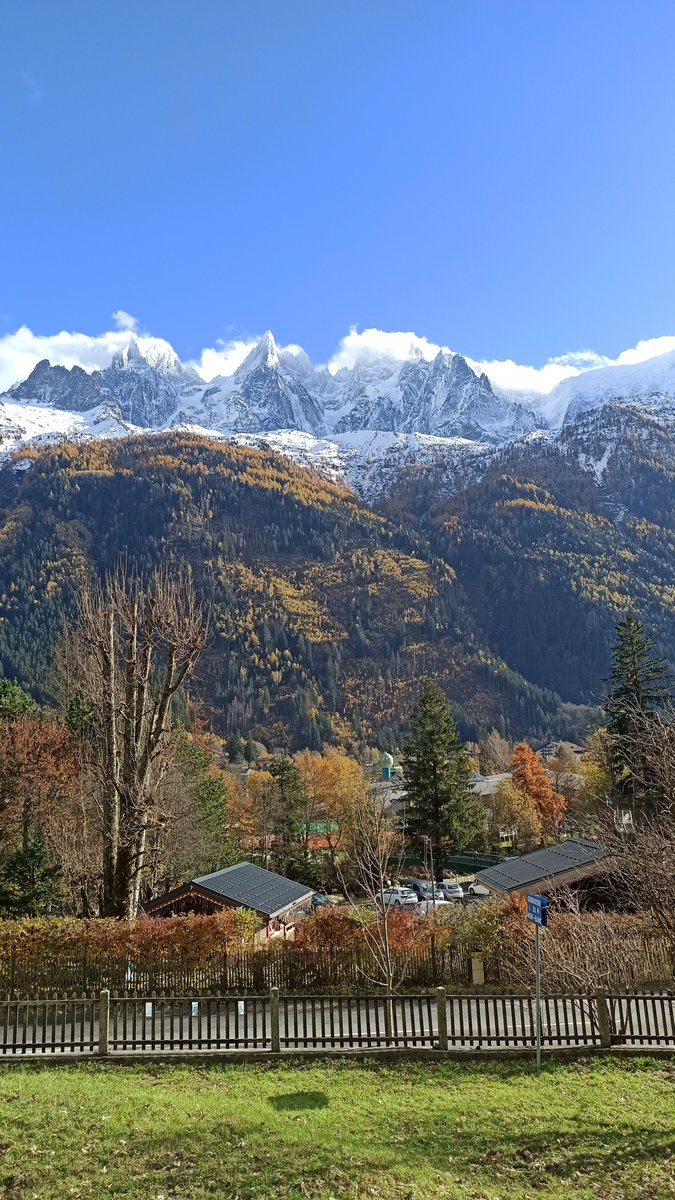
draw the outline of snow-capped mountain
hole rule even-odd
[[[528,432],[537,427],[538,421],[532,409],[497,396],[485,374],[478,376],[460,354],[441,353],[429,362],[419,355],[393,370],[390,364],[375,364],[368,367],[358,366],[346,374],[343,402],[347,409],[333,427],[336,433],[367,429],[463,438],[479,441],[498,442],[507,437]]]
[[[477,375],[461,355],[440,352],[431,362],[418,356],[403,364],[391,360],[359,365],[331,376],[327,370],[314,367],[305,354],[280,350],[271,332],[266,333],[233,374],[204,383],[193,368],[182,363],[169,345],[159,339],[133,337],[105,369],[88,374],[78,367],[69,369],[40,361],[27,380],[9,389],[5,396],[12,401],[54,406],[68,411],[85,412],[106,401],[117,404],[124,419],[150,429],[171,423],[196,424],[225,433],[257,433],[290,428],[322,437],[328,429],[338,433],[362,431],[414,433],[498,443],[532,430],[543,423],[530,406],[497,396],[486,375]]]
[[[70,369],[51,365],[46,359],[38,363],[27,380],[11,388],[0,399],[32,405],[43,405],[71,412],[89,412],[102,404],[117,405],[123,420],[144,428],[161,427],[175,412],[184,397],[203,394],[204,383],[193,368],[182,363],[171,347],[160,339],[134,338],[113,357],[110,367],[89,374],[77,366]]]
[[[543,397],[540,410],[544,424],[553,427],[571,423],[581,415],[614,400],[628,400],[639,403],[646,408],[662,407],[664,400],[673,402],[675,397],[675,350],[640,363],[616,365],[597,368],[566,380],[556,386],[547,396]]]
[[[252,433],[280,429],[294,429],[319,435],[324,432],[323,406],[312,385],[314,370],[309,361],[296,364],[294,356],[280,352],[271,332],[267,332],[231,377],[217,378],[208,386],[191,410],[180,414],[190,420],[198,419],[203,424],[205,417],[218,430],[224,432]]]
[[[7,453],[23,441],[123,435],[133,431],[156,431],[179,427],[273,447],[304,463],[345,478],[364,495],[386,490],[398,471],[416,464],[442,472],[444,489],[481,470],[501,448],[520,439],[558,439],[586,413],[629,402],[675,422],[675,351],[634,365],[611,366],[587,371],[561,383],[545,396],[518,394],[494,387],[487,375],[474,370],[462,355],[440,351],[429,360],[413,349],[405,362],[383,355],[334,372],[315,366],[299,347],[280,348],[268,331],[233,373],[206,382],[192,365],[183,363],[166,340],[132,335],[104,369],[90,371],[39,362],[28,377],[0,396],[0,451]]]

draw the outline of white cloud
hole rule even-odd
[[[356,363],[369,363],[385,357],[401,362],[409,360],[419,353],[425,360],[432,360],[441,350],[451,354],[449,347],[436,344],[412,332],[391,332],[370,328],[361,331],[352,326],[347,336],[342,339],[336,352],[328,363],[328,368],[333,374],[342,367],[352,368]],[[518,364],[511,360],[477,361],[467,358],[471,367],[479,373],[486,373],[494,384],[503,389],[542,393],[546,393],[565,378],[579,374],[584,365],[605,365],[605,361],[591,351],[583,351],[578,354],[570,354],[551,360],[542,368]]]
[[[621,352],[615,361],[618,365],[641,363],[653,357],[675,350],[675,336],[665,336],[658,337],[639,341],[635,347]]]
[[[475,361],[467,358],[470,366],[479,374],[485,373],[493,385],[504,390],[541,394],[546,394],[565,379],[578,375],[582,372],[579,367],[565,364],[557,359],[550,360],[541,368],[516,363],[512,360]]]
[[[216,346],[202,349],[199,358],[191,361],[190,364],[206,382],[211,382],[216,376],[231,376],[241,364],[260,340],[257,336],[244,339],[218,340]],[[305,354],[303,348],[295,343],[279,348],[284,354],[294,357],[299,357]]]
[[[233,374],[237,368],[245,359],[259,339],[254,338],[246,340],[234,340],[228,341],[218,340],[215,347],[202,349],[200,357],[190,363],[205,381],[209,382],[217,376],[228,376]]]
[[[567,353],[549,359],[543,367],[537,367],[517,364],[511,360],[478,362],[468,360],[473,368],[479,372],[484,371],[495,386],[508,390],[521,391],[543,395],[547,394],[558,384],[564,380],[595,369],[619,365],[639,364],[655,357],[675,350],[675,336],[663,336],[639,341],[635,347],[624,350],[615,359],[588,349]]]
[[[49,335],[36,334],[24,325],[14,332],[0,337],[0,391],[4,391],[14,383],[24,380],[40,360],[47,359],[54,365],[62,365],[69,368],[77,365],[90,372],[108,366],[116,352],[130,341],[129,327],[108,331],[96,336],[64,331]]]
[[[116,328],[94,336],[76,332],[63,331],[49,335],[35,334],[26,326],[0,337],[0,392],[29,375],[38,361],[43,359],[68,367],[77,365],[90,372],[108,366],[115,353],[127,344],[138,329],[138,320],[121,308],[112,315]],[[589,349],[565,353],[551,358],[542,366],[519,364],[512,360],[467,360],[474,370],[486,373],[495,386],[507,390],[544,396],[564,380],[600,367],[635,364],[675,350],[675,336],[665,335],[642,340],[613,359]],[[379,330],[375,328],[360,330],[353,326],[342,340],[327,365],[332,374],[343,368],[388,358],[392,364],[406,361],[419,355],[429,361],[440,351],[451,352],[447,346],[442,347],[412,332]],[[220,340],[212,347],[205,347],[191,364],[207,383],[217,376],[231,376],[256,344],[258,338],[245,336],[238,339]],[[297,356],[304,353],[298,345],[283,347],[284,353]]]
[[[638,342],[636,347],[624,350],[614,359],[589,349],[568,352],[551,358],[542,366],[520,364],[512,360],[474,360],[467,357],[467,361],[477,373],[486,373],[494,385],[505,390],[545,395],[564,380],[601,367],[643,362],[648,359],[675,349],[675,336],[664,336]],[[412,332],[394,332],[370,328],[360,331],[356,327],[352,327],[328,363],[328,368],[333,374],[342,367],[352,368],[357,362],[368,363],[385,357],[401,362],[409,360],[418,354],[429,361],[441,350],[447,353],[451,352],[447,346],[440,346]]]
[[[447,347],[441,347],[412,332],[389,332],[371,328],[360,331],[354,325],[340,342],[337,350],[327,365],[330,372],[334,374],[342,368],[352,368],[357,362],[366,363],[387,357],[400,362],[412,359],[418,352],[427,360],[433,359],[441,349],[449,352]]]
[[[120,309],[112,314],[118,330],[135,331],[138,329],[138,320],[133,316],[124,310]]]

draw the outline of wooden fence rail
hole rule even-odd
[[[260,994],[275,986],[285,992],[355,992],[372,988],[373,963],[366,948],[325,948],[313,950],[280,941],[260,949],[237,948],[223,953],[204,956],[197,963],[175,956],[147,955],[132,962],[125,958],[40,958],[24,960],[15,955],[0,960],[0,996],[10,999],[81,995],[107,989],[114,995],[188,994],[192,992],[205,995]],[[405,987],[471,986],[471,956],[455,948],[438,951],[435,955],[427,948],[394,953],[395,977]],[[488,964],[487,979],[497,982],[496,968]]]
[[[105,988],[98,997],[0,1001],[0,1055],[12,1057],[79,1055],[122,1056],[147,1052],[270,1051],[433,1048],[440,1050],[532,1049],[535,1041],[536,1009],[532,995],[447,994],[441,986],[432,994],[281,995],[275,987],[268,994],[216,996],[186,992],[177,996],[111,996]],[[675,1047],[675,994],[635,992],[587,995],[545,995],[542,1000],[542,1043],[545,1048],[634,1046]]]

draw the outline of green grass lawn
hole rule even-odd
[[[602,1060],[546,1065],[538,1078],[530,1064],[380,1063],[333,1062],[314,1065],[152,1065],[125,1067],[102,1064],[55,1068],[30,1064],[0,1069],[0,1196],[24,1200],[114,1196],[154,1200],[293,1198],[300,1200],[423,1200],[432,1197],[490,1200],[667,1198],[675,1195],[675,1062]]]

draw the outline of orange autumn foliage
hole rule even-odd
[[[347,908],[319,909],[296,927],[295,944],[304,948],[318,950],[327,949],[350,949],[360,945],[365,947],[368,943],[362,922],[365,918],[363,913],[360,920]],[[424,921],[412,911],[390,910],[385,917],[382,913],[374,911],[368,917],[373,928],[386,919],[390,945],[393,950],[409,950],[417,946],[427,946],[431,935],[431,921]]]
[[[295,945],[312,950],[337,949],[355,946],[363,941],[363,933],[358,921],[354,919],[349,910],[326,908],[317,911],[303,920],[297,927],[295,937]]]
[[[68,803],[77,789],[79,766],[76,740],[66,727],[55,722],[26,716],[3,722],[0,740],[0,837],[5,847],[12,847],[25,834],[33,831],[36,826],[49,829],[59,818],[59,812],[69,807]]]
[[[512,762],[512,780],[515,787],[534,802],[545,838],[555,838],[559,833],[563,817],[567,807],[567,800],[555,791],[542,761],[536,753],[528,744],[521,742],[514,747]]]
[[[23,962],[82,958],[91,963],[104,962],[118,958],[134,961],[152,954],[156,957],[174,958],[185,964],[197,964],[206,956],[251,942],[258,922],[254,915],[244,910],[232,909],[219,914],[180,916],[162,919],[145,917],[136,920],[45,918],[30,918],[0,921],[0,960],[14,955]]]

